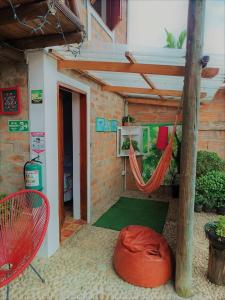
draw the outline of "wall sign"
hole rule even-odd
[[[29,130],[29,121],[27,120],[9,120],[8,123],[8,131],[11,132],[28,132]]]
[[[111,121],[106,119],[105,118],[105,122],[104,131],[106,132],[110,132],[111,130]]]
[[[43,103],[43,90],[31,90],[31,100],[32,104],[39,104]]]
[[[116,120],[111,120],[111,132],[117,132],[118,121]]]
[[[105,124],[105,120],[106,119],[97,117],[96,120],[96,132],[104,132]]]
[[[32,152],[34,152],[38,154],[39,154],[45,151],[45,132],[31,132],[31,148]]]
[[[10,115],[19,114],[21,111],[21,102],[20,89],[17,85],[17,87],[3,88],[0,89],[0,114],[12,114]]]

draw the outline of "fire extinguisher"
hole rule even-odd
[[[27,162],[26,162],[24,166],[24,175],[25,189],[31,189],[40,191],[43,189],[42,182],[42,162],[38,160],[39,156]]]

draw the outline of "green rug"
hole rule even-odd
[[[162,233],[168,209],[168,203],[156,201],[131,198],[121,197],[117,202],[96,221],[93,225],[99,227],[107,228],[119,231],[124,227],[130,225],[138,225],[147,226],[151,228],[160,233]]]

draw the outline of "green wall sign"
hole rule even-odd
[[[9,120],[8,123],[8,131],[11,132],[28,132],[29,130],[29,121],[27,120]]]

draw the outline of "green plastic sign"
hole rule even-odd
[[[28,120],[9,120],[8,123],[8,131],[11,132],[28,132],[29,130],[29,125]]]

